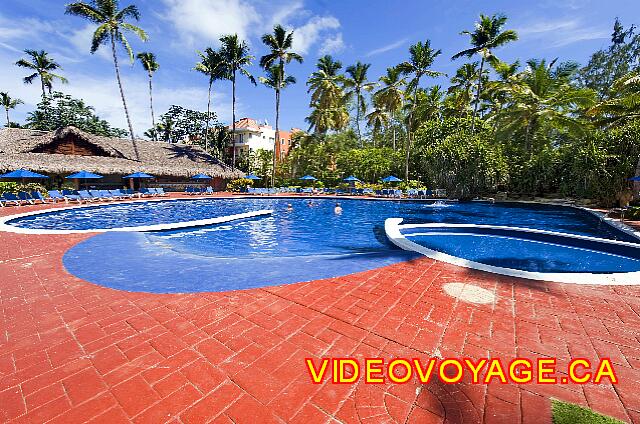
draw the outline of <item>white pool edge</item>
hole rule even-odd
[[[403,218],[387,218],[385,222],[385,232],[390,241],[401,249],[416,252],[432,259],[466,268],[512,277],[551,282],[574,284],[599,285],[640,285],[640,271],[635,272],[603,274],[585,273],[545,273],[524,271],[502,267],[498,267],[464,259],[427,248],[410,240],[401,233],[401,228],[440,227],[464,227],[512,229],[538,233],[557,235],[622,245],[634,245],[630,243],[585,236],[574,235],[541,230],[525,229],[513,227],[465,224],[413,224],[401,225]]]
[[[30,234],[34,235],[55,234],[61,235],[68,234],[80,234],[114,232],[145,232],[162,231],[205,226],[218,224],[238,220],[273,214],[273,210],[261,210],[212,218],[174,223],[148,225],[140,226],[96,229],[74,230],[33,229],[14,226],[7,222],[20,218],[64,211],[74,210],[83,208],[113,205],[111,204],[92,205],[90,204],[59,208],[48,209],[17,214],[0,217],[0,231],[21,234]],[[168,201],[181,199],[149,199],[143,201],[157,201],[161,200]],[[116,204],[138,203],[141,201],[131,201],[129,202],[120,202]]]

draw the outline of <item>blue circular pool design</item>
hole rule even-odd
[[[638,243],[638,239],[577,208],[559,206],[510,203],[407,201],[319,198],[278,198],[199,199],[125,203],[73,209],[14,219],[7,224],[27,228],[84,230],[182,222],[266,209],[273,210],[273,215],[203,227],[143,233],[104,233],[88,239],[69,250],[64,258],[65,267],[73,274],[88,281],[122,290],[164,293],[220,291],[277,285],[334,277],[372,269],[421,257],[419,253],[402,250],[388,240],[384,230],[385,218],[402,217],[404,223],[440,223],[514,226]],[[334,213],[335,202],[340,202],[344,211],[339,216]]]
[[[636,272],[640,271],[640,244],[636,247],[591,239],[575,238],[555,234],[541,233],[502,228],[454,227],[423,227],[401,232],[403,235],[413,242],[432,250],[456,257],[492,266],[537,273],[585,273],[602,274]]]

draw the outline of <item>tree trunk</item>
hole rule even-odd
[[[9,110],[8,106],[6,109],[5,107],[6,114],[7,124],[7,128],[11,127],[10,126]]]
[[[482,75],[485,61],[485,57],[483,54],[482,58],[479,71],[478,84],[475,103],[472,117],[471,132],[473,133],[475,130],[475,121],[479,105],[481,91],[482,85]]]
[[[393,148],[394,152],[396,149],[396,132],[395,117],[395,113],[392,112],[391,118],[392,132],[393,136],[392,140]]]
[[[115,34],[112,32],[110,37],[111,41],[112,53],[113,57],[117,81],[127,121],[134,151],[136,161],[139,161],[139,154],[136,143],[132,125],[127,106],[122,84],[120,74],[119,66],[117,58],[116,48],[115,41]]]
[[[210,118],[211,93],[213,80],[211,79],[209,80],[208,93],[207,114],[207,118],[205,132],[205,151],[209,152],[208,151],[208,134]]]
[[[46,96],[45,86],[44,79],[41,73],[40,76],[41,82],[42,96],[43,100]]]
[[[152,80],[152,74],[153,73],[149,72],[149,89],[150,103],[150,107],[152,123],[152,128],[155,129],[155,120],[153,104]],[[157,137],[154,132],[154,141],[157,141]]]
[[[359,146],[361,149],[363,146],[361,137],[360,126],[360,95],[358,91],[356,91],[356,122],[358,138]]]
[[[416,82],[416,90],[414,99],[409,117],[406,144],[405,170],[405,179],[407,183],[409,180],[409,169],[410,149],[412,138],[413,133],[412,129],[413,123],[413,118],[415,110],[417,103],[417,92],[419,85],[419,77]]]
[[[276,109],[275,132],[275,138],[273,158],[273,165],[271,183],[272,187],[276,186],[275,185],[275,173],[277,161],[278,157],[277,156],[278,148],[280,140],[279,129],[279,118],[280,96],[280,90],[276,88]]]
[[[232,157],[232,165],[235,169],[236,161],[236,148],[235,150],[236,142],[236,136],[235,131],[236,127],[235,110],[235,92],[236,72],[234,68],[232,78],[232,150],[233,148]]]

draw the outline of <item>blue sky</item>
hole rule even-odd
[[[191,70],[198,58],[195,52],[209,46],[217,47],[220,35],[236,32],[248,41],[257,60],[266,52],[259,38],[277,22],[295,30],[296,49],[306,57],[303,64],[292,63],[287,70],[298,79],[298,84],[286,90],[282,102],[282,127],[307,127],[303,119],[309,113],[305,82],[320,55],[329,53],[347,65],[360,61],[371,63],[370,78],[377,79],[387,68],[406,59],[409,45],[417,41],[430,39],[434,48],[442,49],[442,54],[435,62],[434,69],[451,75],[464,60],[451,61],[450,56],[468,46],[468,39],[458,33],[472,27],[479,14],[505,13],[509,18],[507,27],[519,32],[520,40],[495,52],[503,60],[538,58],[569,60],[585,63],[592,52],[608,45],[614,18],[619,17],[625,26],[640,24],[640,2],[633,0],[600,1],[596,0],[541,0],[533,2],[458,0],[405,0],[401,2],[382,0],[356,1],[301,0],[121,0],[121,7],[135,1],[143,16],[138,24],[149,32],[150,41],[142,44],[132,35],[128,36],[136,51],[153,51],[162,65],[155,78],[156,112],[163,113],[172,103],[199,110],[206,110],[206,78]],[[62,64],[70,84],[56,87],[83,99],[95,107],[100,116],[122,128],[126,127],[109,54],[104,47],[94,55],[88,53],[93,26],[79,18],[64,15],[65,0],[2,0],[0,11],[0,89],[26,101],[13,114],[13,119],[21,121],[38,101],[39,85],[27,86],[20,80],[26,73],[13,65],[25,48],[45,49]],[[138,64],[130,66],[121,53],[125,89],[133,117],[135,131],[139,136],[150,127],[145,73]],[[274,123],[274,93],[263,86],[254,87],[242,78],[238,84],[237,117],[248,116]],[[223,122],[229,122],[231,114],[230,82],[217,82],[214,86],[213,108]],[[256,65],[250,71],[258,77],[262,72]],[[435,83],[446,84],[446,80],[425,81],[425,85]]]

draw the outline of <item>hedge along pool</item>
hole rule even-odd
[[[472,202],[468,203],[319,198],[236,198],[125,203],[60,211],[10,220],[7,224],[32,229],[83,229],[171,223],[198,220],[259,210],[273,210],[270,215],[207,226],[166,231],[107,233],[95,236],[71,248],[64,257],[65,266],[73,274],[88,281],[118,289],[161,293],[219,291],[275,285],[333,277],[376,268],[423,256],[420,252],[398,248],[386,237],[384,223],[387,218],[403,218],[403,224],[438,223],[511,226],[635,243],[638,239],[577,208],[546,205]],[[469,252],[478,251],[477,239],[461,239],[459,235],[445,235],[438,239],[420,240],[421,244],[431,244],[434,249],[469,246]],[[564,272],[610,272],[612,268],[585,269],[585,261],[566,261]],[[627,253],[608,256],[611,261],[625,260],[624,270],[634,269],[635,251],[630,246]],[[523,244],[516,236],[501,238],[501,243]],[[562,242],[546,240],[544,246],[563,246]],[[334,214],[335,201],[341,202],[342,214]],[[538,255],[541,261],[550,261],[548,253]],[[505,249],[492,238],[495,250]],[[592,249],[573,250],[579,256]],[[447,252],[465,256],[465,251]],[[537,255],[534,250],[527,248],[526,253]]]

